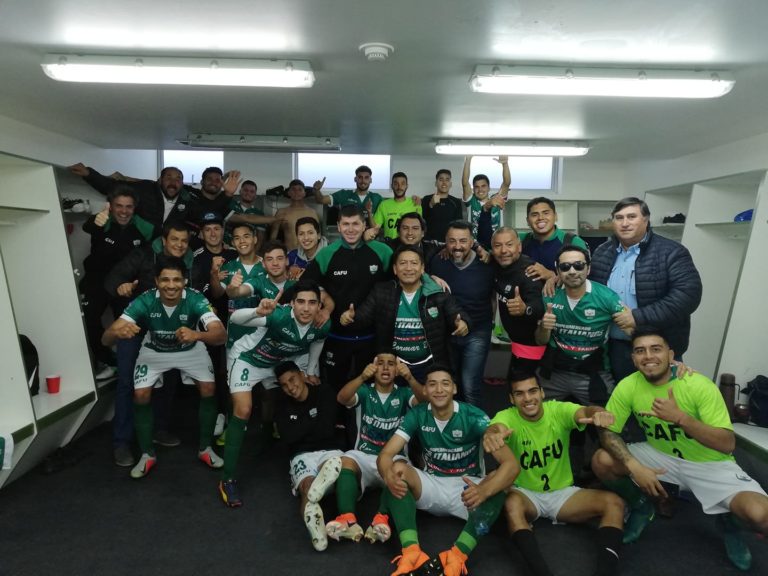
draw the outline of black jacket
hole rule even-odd
[[[688,348],[690,331],[690,317],[700,304],[702,293],[701,279],[688,250],[679,243],[655,234],[649,229],[645,240],[640,243],[640,253],[635,264],[635,283],[638,308],[632,310],[637,327],[651,326],[662,330],[676,355],[683,355]],[[615,237],[598,246],[592,257],[590,279],[606,285],[617,257],[618,241]]]
[[[539,322],[544,312],[542,293],[543,283],[539,280],[534,280],[528,277],[525,272],[526,268],[535,262],[527,256],[521,254],[518,260],[506,267],[502,267],[494,261],[494,288],[496,295],[499,313],[503,326],[511,341],[521,344],[532,346],[536,345],[534,334]],[[515,288],[519,288],[521,298],[530,309],[531,313],[520,316],[510,316],[507,307],[507,300],[515,298]]]
[[[422,291],[419,303],[419,310],[427,341],[431,350],[434,362],[450,366],[450,335],[456,329],[455,322],[457,314],[471,327],[469,318],[461,309],[450,294],[442,291],[439,286],[425,274],[422,278]],[[355,311],[355,325],[369,326],[375,324],[376,334],[377,350],[391,350],[394,338],[396,318],[402,289],[397,279],[378,283],[365,300]],[[436,309],[436,315],[432,309]]]

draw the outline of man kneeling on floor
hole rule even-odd
[[[102,343],[109,347],[118,339],[130,339],[143,329],[147,331],[137,359],[134,374],[134,417],[136,433],[142,455],[138,463],[131,470],[131,477],[137,479],[147,475],[157,462],[153,445],[153,416],[150,401],[153,387],[162,380],[162,374],[173,369],[179,369],[184,383],[195,383],[200,392],[198,458],[212,468],[221,468],[224,462],[211,448],[217,413],[213,369],[205,344],[216,346],[226,343],[226,331],[207,300],[201,293],[186,287],[186,266],[180,258],[168,256],[158,258],[155,268],[156,289],[146,291],[135,299],[104,333]],[[198,323],[202,323],[206,330],[196,330]]]
[[[415,573],[459,576],[466,573],[466,561],[479,539],[495,521],[503,505],[506,490],[519,472],[519,466],[509,447],[503,446],[492,454],[500,464],[498,469],[484,478],[482,440],[489,423],[487,415],[477,407],[453,400],[457,390],[449,369],[435,364],[426,373],[425,392],[429,403],[418,405],[408,412],[398,429],[382,450],[377,460],[378,470],[386,484],[384,502],[393,519],[403,549],[392,576]],[[416,522],[417,508],[439,516],[453,516],[467,521],[453,546],[432,559],[420,549]],[[394,460],[413,436],[419,439],[423,451],[424,469],[417,469],[402,460]]]
[[[341,442],[335,438],[336,393],[326,382],[316,386],[308,385],[305,375],[293,361],[286,361],[275,367],[274,372],[283,394],[279,398],[275,415],[275,422],[282,441],[287,445],[290,458],[289,470],[293,494],[300,496],[300,510],[310,534],[313,546],[318,552],[327,548],[326,528],[320,502],[328,489],[334,485],[342,468],[341,459],[343,453],[339,448]]]
[[[513,406],[497,413],[485,434],[484,449],[493,455],[502,446],[508,446],[519,460],[521,470],[506,500],[506,513],[512,539],[535,576],[552,576],[536,541],[530,524],[538,518],[549,518],[554,523],[582,523],[599,516],[600,522],[597,534],[598,554],[596,576],[611,576],[616,573],[622,538],[624,503],[616,494],[601,490],[581,489],[574,486],[569,451],[570,434],[573,429],[583,430],[588,423],[601,429],[614,423],[613,415],[598,406],[583,406],[573,403],[554,400],[544,402],[544,392],[536,376],[525,373],[513,373],[510,380],[510,396]]]
[[[603,483],[623,497],[633,509],[625,527],[624,543],[635,541],[654,517],[654,505],[649,499],[667,495],[660,481],[671,483],[691,491],[701,504],[705,514],[716,515],[716,522],[723,533],[727,556],[738,569],[747,570],[751,564],[751,554],[740,534],[742,522],[764,535],[768,533],[768,497],[763,489],[738,466],[732,455],[736,444],[732,425],[721,393],[711,380],[697,373],[678,376],[671,368],[674,353],[663,334],[651,328],[645,328],[633,334],[631,355],[638,371],[623,379],[614,390],[605,408],[615,415],[615,423],[600,432],[602,448],[593,457],[593,470]],[[647,437],[647,441],[625,445],[620,434],[630,414],[634,415]]]

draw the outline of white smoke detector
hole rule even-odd
[[[393,46],[389,44],[378,42],[363,43],[359,46],[359,50],[364,53],[367,60],[371,62],[384,62],[394,50]]]

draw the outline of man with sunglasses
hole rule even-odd
[[[548,344],[541,366],[544,390],[549,398],[561,400],[572,395],[583,405],[603,405],[614,385],[604,350],[610,327],[616,321],[614,315],[623,312],[625,308],[619,296],[606,286],[588,280],[590,257],[585,249],[570,244],[559,251],[556,262],[557,272],[561,284],[552,297],[544,296],[546,309],[535,335],[538,344]]]

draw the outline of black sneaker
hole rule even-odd
[[[135,463],[135,459],[131,450],[129,446],[125,445],[120,445],[115,447],[113,453],[113,457],[115,465],[122,467],[132,467]]]
[[[153,439],[153,443],[161,446],[168,447],[175,447],[181,444],[180,438],[165,430],[158,430],[154,432]]]

